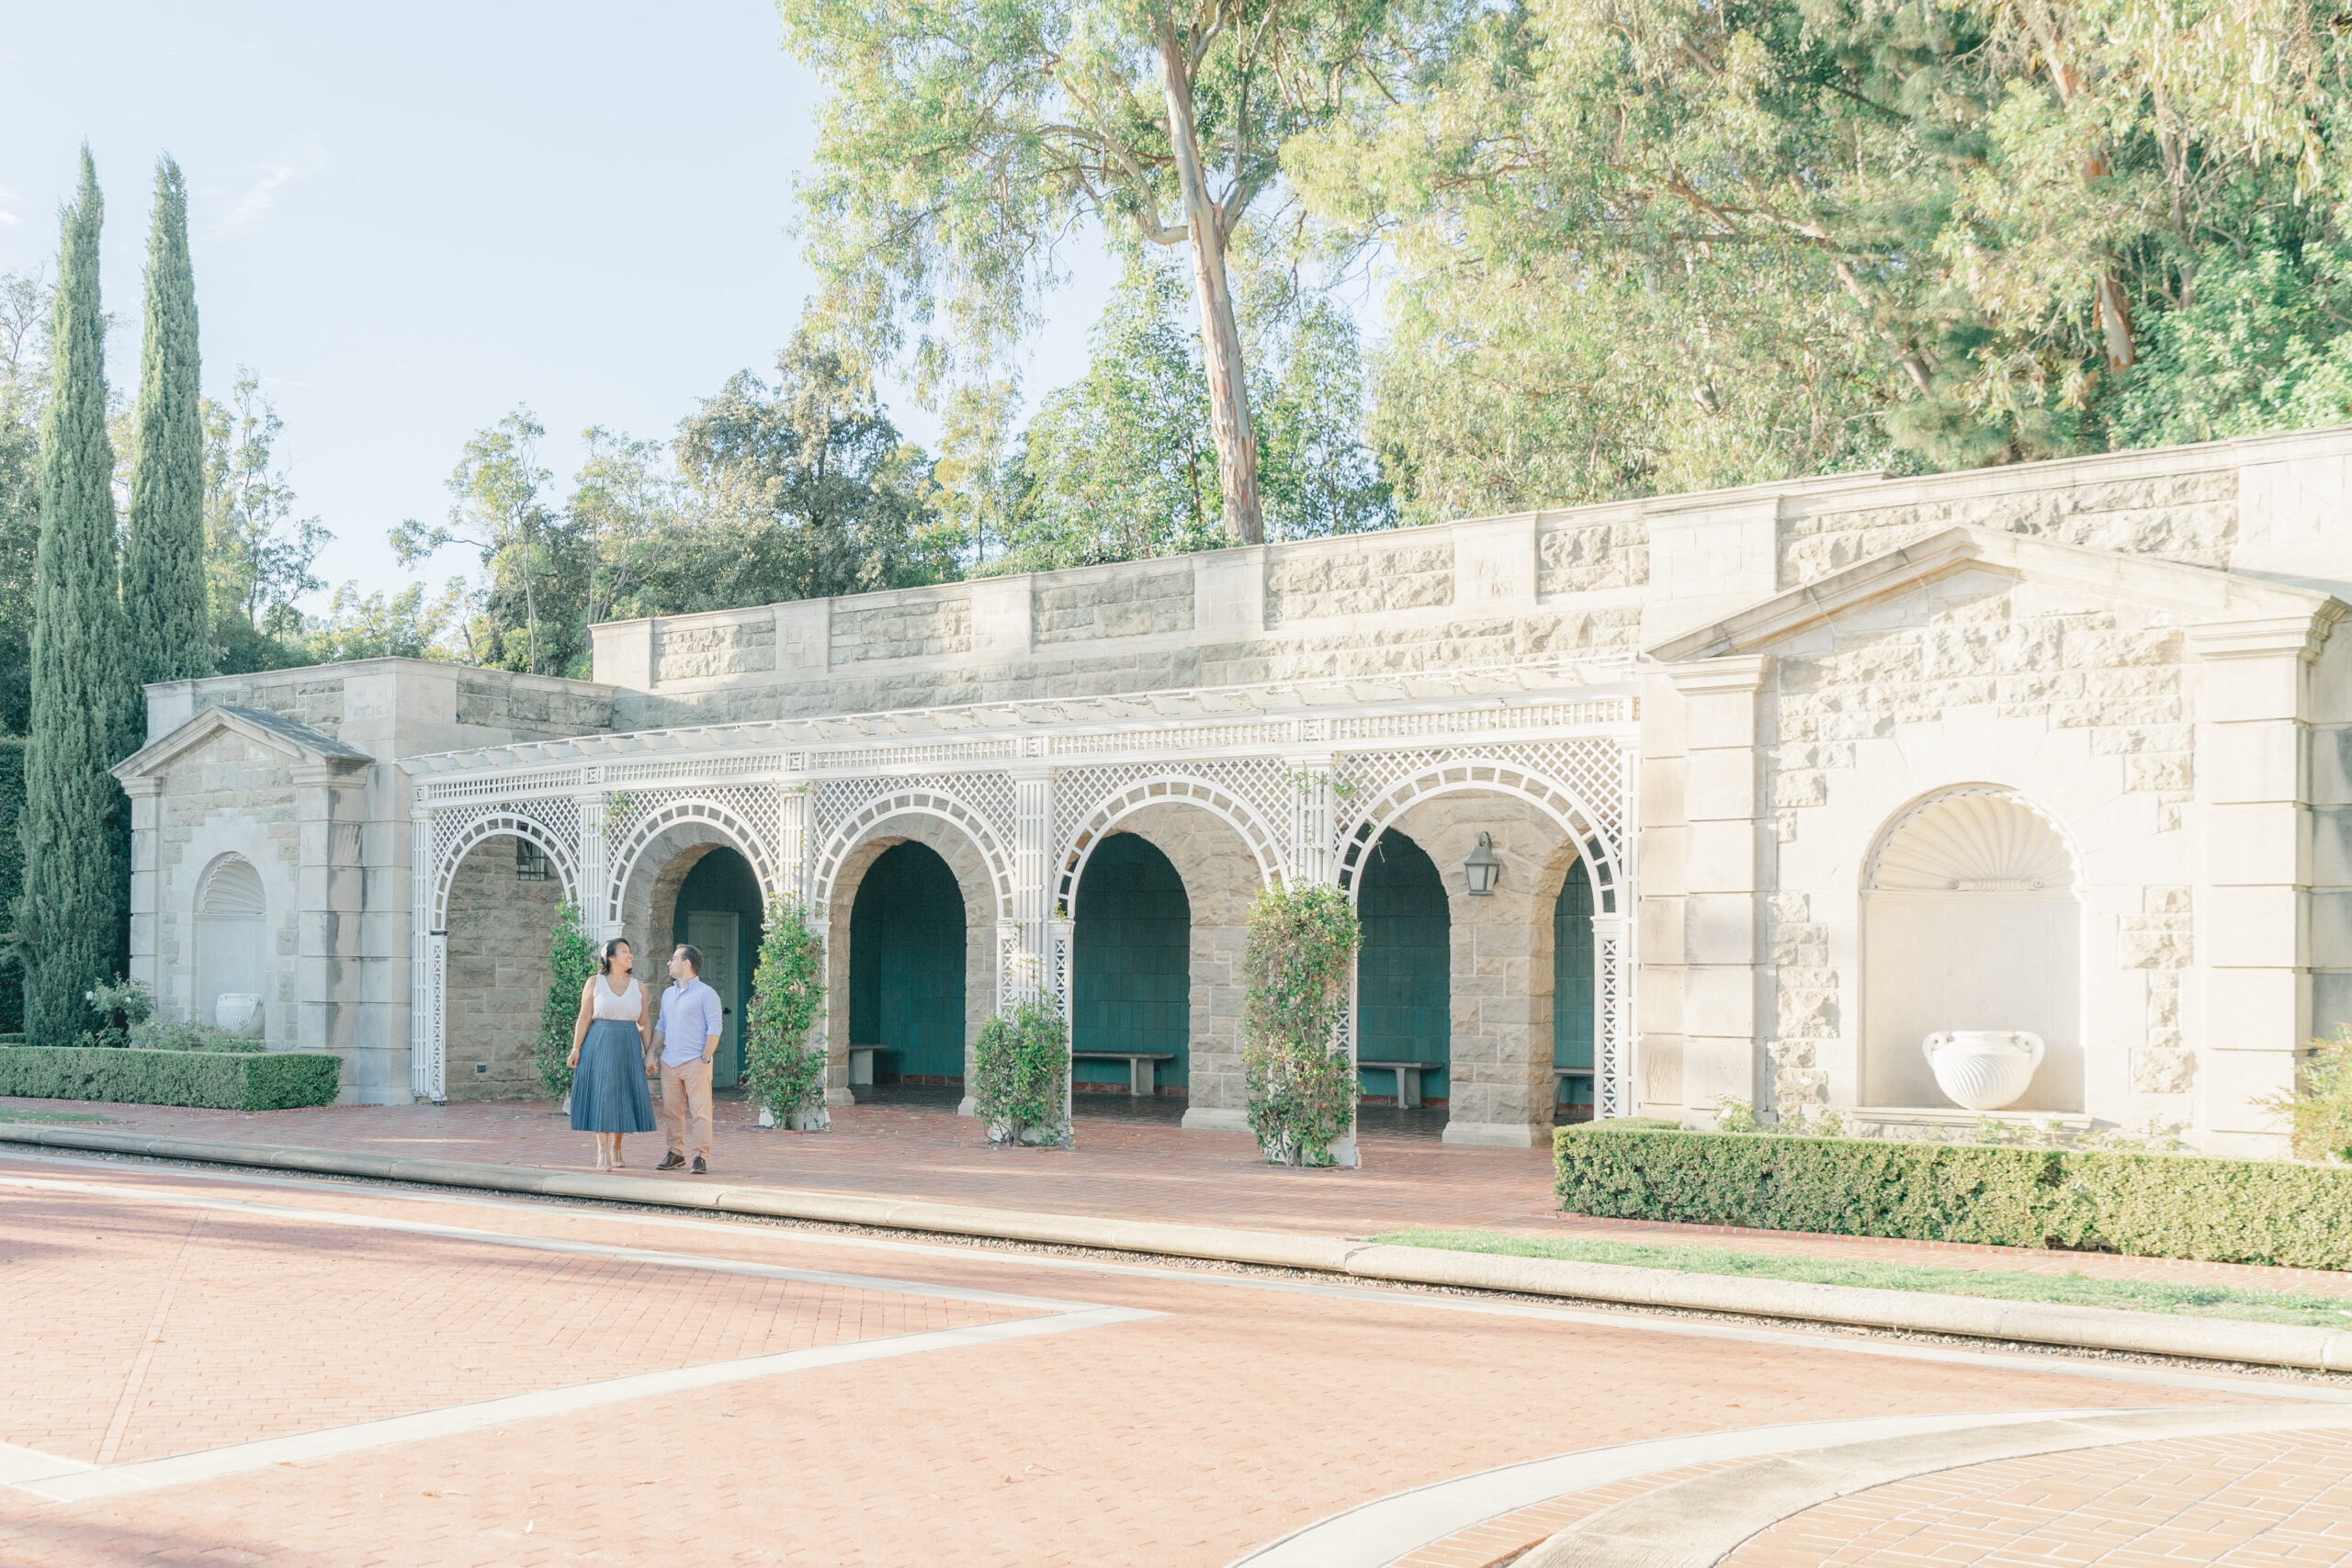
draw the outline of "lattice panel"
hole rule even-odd
[[[450,884],[464,857],[486,839],[503,835],[524,837],[546,852],[556,868],[568,898],[577,903],[584,895],[581,881],[582,815],[578,801],[563,797],[450,808],[432,814],[432,852],[435,869],[431,906],[436,928],[445,919]]]
[[[1265,875],[1278,879],[1286,864],[1297,789],[1281,760],[1262,758],[1199,762],[1144,763],[1069,770],[1055,776],[1052,827],[1054,897],[1058,904],[1074,898],[1076,869],[1102,830],[1127,813],[1151,804],[1180,801],[1204,807],[1228,822],[1245,838]]]
[[[817,783],[810,787],[810,832],[817,844],[830,845],[844,825],[876,798],[914,790],[955,800],[987,825],[998,843],[1009,847],[1017,840],[1015,785],[1010,774],[1001,771],[922,774],[900,777],[837,779]]]
[[[764,894],[771,898],[791,892],[794,883],[783,864],[781,807],[777,789],[771,784],[631,790],[612,795],[607,810],[606,840],[614,846],[608,863],[608,880],[605,894],[608,924],[622,919],[622,897],[637,862],[653,838],[675,826],[695,824],[712,828],[737,846],[750,863]]]
[[[823,829],[809,883],[812,899],[818,908],[829,908],[835,876],[851,851],[878,823],[910,813],[942,818],[963,832],[979,852],[996,890],[1000,919],[1013,915],[1012,858],[1008,839],[999,838],[1000,829],[963,798],[910,781],[881,794],[873,793],[870,780],[862,784],[866,797],[848,817],[829,822]]]
[[[1622,1117],[1632,1113],[1631,1051],[1627,1043],[1623,1007],[1625,944],[1623,921],[1595,922],[1597,955],[1595,981],[1596,1035],[1596,1118]]]
[[[1335,771],[1336,793],[1343,797],[1333,809],[1340,885],[1351,886],[1363,856],[1380,832],[1419,800],[1436,794],[1477,786],[1534,801],[1566,823],[1611,889],[1623,885],[1625,799],[1632,762],[1616,739],[1605,737],[1558,741],[1345,755]]]

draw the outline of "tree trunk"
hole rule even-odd
[[[1239,335],[1226,263],[1226,236],[1218,207],[1208,194],[1193,107],[1188,49],[1171,23],[1163,23],[1159,33],[1163,84],[1169,111],[1170,138],[1190,240],[1210,401],[1212,434],[1216,447],[1226,525],[1244,545],[1263,543],[1262,508],[1256,472],[1257,452]]]

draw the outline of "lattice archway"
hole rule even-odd
[[[468,855],[488,839],[504,836],[526,840],[547,854],[569,900],[576,905],[582,896],[575,847],[547,824],[511,809],[496,809],[469,818],[453,829],[442,843],[437,857],[432,899],[432,929],[436,934],[447,927],[449,892],[457,872]]]
[[[810,882],[812,907],[819,910],[831,909],[834,883],[848,857],[880,827],[896,818],[916,816],[940,821],[966,836],[976,849],[987,869],[997,908],[995,920],[1001,923],[1014,919],[1012,860],[987,816],[980,809],[955,795],[929,785],[912,785],[875,795],[851,810],[828,837],[819,853]]]
[[[1098,805],[1057,849],[1051,897],[1055,908],[1073,908],[1077,886],[1091,853],[1121,820],[1150,806],[1171,804],[1192,806],[1208,812],[1234,829],[1249,848],[1265,886],[1281,886],[1284,879],[1283,840],[1258,809],[1239,794],[1204,777],[1172,772],[1137,779]]]
[[[691,827],[715,833],[750,863],[764,898],[773,901],[791,892],[774,848],[731,805],[701,793],[650,801],[632,813],[613,858],[605,893],[606,926],[612,930],[622,922],[625,895],[639,861],[655,840],[674,828]]]
[[[1631,761],[1614,739],[1535,746],[1533,758],[1456,753],[1348,757],[1337,773],[1363,800],[1340,824],[1338,879],[1352,901],[1359,893],[1363,858],[1384,832],[1417,806],[1451,795],[1501,797],[1527,803],[1563,830],[1593,884],[1595,915],[1592,919],[1595,1115],[1604,1118],[1629,1115],[1634,1109],[1632,1036],[1628,1007],[1631,991],[1631,897],[1625,795]],[[1345,1027],[1352,1046],[1352,1005]],[[1614,784],[1603,795],[1597,785]]]

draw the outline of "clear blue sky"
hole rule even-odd
[[[337,538],[319,565],[329,581],[401,584],[385,533],[405,516],[436,521],[448,506],[443,484],[467,435],[523,401],[541,415],[560,494],[576,461],[578,432],[592,423],[664,438],[692,404],[739,368],[769,365],[813,286],[791,236],[793,175],[808,166],[819,87],[780,48],[778,23],[765,0],[564,4],[427,0],[399,6],[222,0],[139,5],[85,2],[15,8],[0,42],[0,271],[54,270],[57,215],[86,137],[108,202],[103,261],[113,384],[135,393],[141,264],[155,156],[169,150],[187,175],[207,394],[224,396],[241,364],[255,369],[279,410],[302,514],[317,513]],[[1084,257],[1024,375],[1031,394],[1075,377],[1109,276],[1100,259]],[[920,440],[936,429],[908,397],[892,397],[893,414]],[[435,579],[477,564],[461,547],[435,562]]]

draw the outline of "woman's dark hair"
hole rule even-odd
[[[625,939],[615,937],[603,942],[597,964],[597,970],[600,975],[609,975],[611,971],[611,962],[616,951],[629,946]]]

